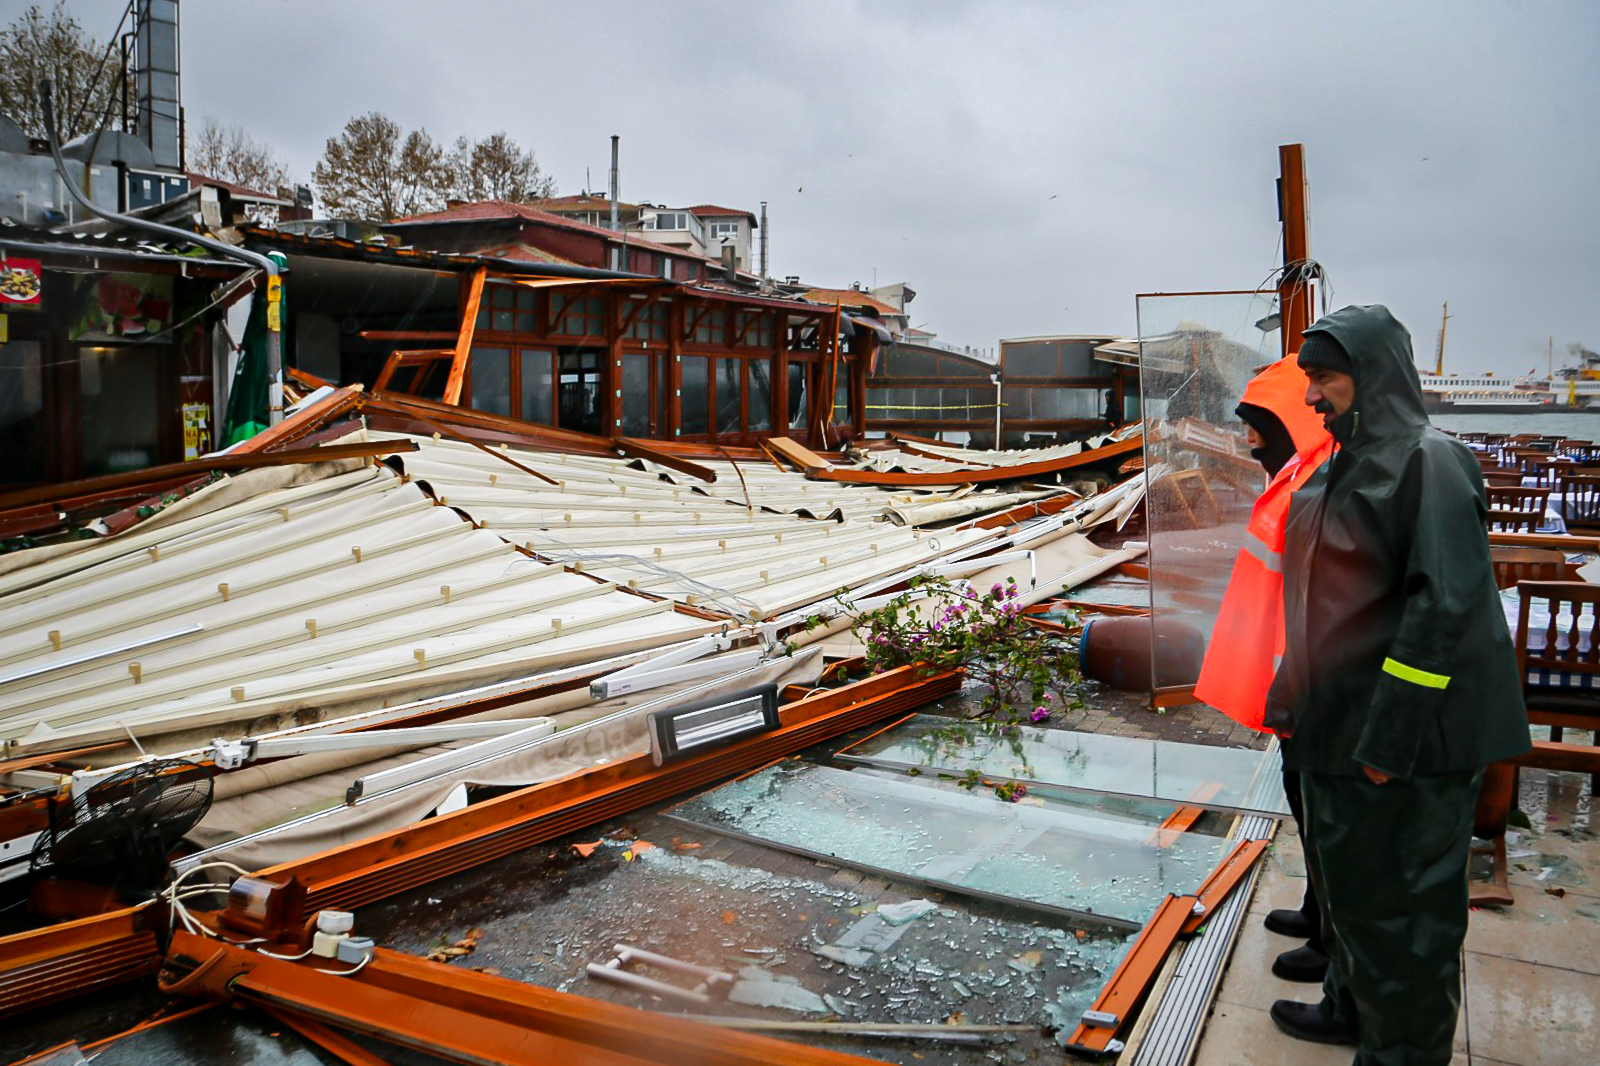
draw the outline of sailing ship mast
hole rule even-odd
[[[1434,374],[1439,377],[1443,377],[1443,358],[1447,323],[1450,316],[1448,309],[1448,300],[1443,303],[1443,311],[1437,344],[1436,359]]]

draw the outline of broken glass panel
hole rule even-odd
[[[1170,681],[1174,671],[1160,668],[1154,657],[1176,634],[1189,631],[1209,639],[1251,508],[1267,482],[1262,466],[1250,454],[1244,423],[1233,413],[1253,372],[1279,357],[1279,336],[1262,328],[1272,325],[1272,293],[1252,292],[1149,295],[1138,297],[1141,396],[1146,423],[1145,446],[1152,630],[1167,633],[1167,640],[1157,641],[1152,657],[1152,691],[1159,691],[1154,678]],[[1184,668],[1192,685],[1199,663]]]
[[[1154,799],[1195,806],[1277,816],[1288,814],[1276,756],[1264,751],[1018,726],[1001,735],[985,725],[931,715],[920,715],[837,753],[841,760],[879,766],[1012,779],[1043,789],[1059,789]]]
[[[1128,927],[1142,925],[1167,893],[1193,893],[1224,855],[1226,840],[1192,834],[1162,834],[1151,827],[1028,803],[1005,803],[989,793],[956,794],[918,784],[790,760],[709,792],[674,808],[670,816],[728,834],[959,893],[1025,905],[1076,918],[1093,918]]]

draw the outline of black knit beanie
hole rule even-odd
[[[1303,370],[1319,367],[1336,372],[1354,376],[1352,360],[1334,336],[1324,331],[1318,330],[1304,335],[1297,360],[1299,367]]]
[[[1292,437],[1278,416],[1269,409],[1242,401],[1235,409],[1236,415],[1258,433],[1263,440],[1263,446],[1251,450],[1252,457],[1262,464],[1269,476],[1274,476],[1294,455],[1296,451]]]

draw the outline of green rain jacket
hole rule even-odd
[[[1356,395],[1350,409],[1329,423],[1340,450],[1291,498],[1283,557],[1286,628],[1285,657],[1269,691],[1265,724],[1280,734],[1287,769],[1338,775],[1360,774],[1363,765],[1400,778],[1472,769],[1531,749],[1513,645],[1495,584],[1486,534],[1486,499],[1480,465],[1467,447],[1429,425],[1407,331],[1384,306],[1349,306],[1318,320],[1306,332],[1324,331],[1338,341],[1353,362]]]

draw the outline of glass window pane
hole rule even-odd
[[[1140,386],[1150,431],[1145,438],[1149,572],[1153,625],[1173,633],[1185,628],[1210,636],[1253,505],[1265,482],[1258,463],[1250,459],[1245,426],[1233,412],[1255,368],[1276,358],[1278,338],[1253,326],[1271,312],[1271,292],[1141,295],[1137,301],[1140,336]],[[1151,662],[1156,677],[1167,673],[1158,662]]]
[[[710,791],[673,809],[672,817],[799,852],[878,870],[935,887],[1025,903],[1074,916],[1142,926],[1168,893],[1194,893],[1227,851],[1228,840],[1186,832],[1160,842],[1152,823],[1051,806],[1001,803],[988,794],[976,795],[930,787],[916,779],[890,779],[791,760]]]
[[[789,427],[793,429],[804,428],[807,408],[806,385],[806,363],[790,363],[788,367],[789,379],[788,383]]]
[[[1276,754],[1262,751],[1020,726],[1002,738],[978,726],[932,715],[921,715],[842,751],[838,757],[848,762],[964,774],[971,768],[986,776],[1007,778],[1046,788],[1152,799],[1280,817],[1288,813]]]
[[[40,342],[34,341],[13,341],[0,346],[0,455],[5,456],[5,469],[0,471],[0,484],[44,480],[45,430],[43,411],[43,384]]]
[[[681,357],[681,432],[685,434],[706,434],[709,430],[709,358],[686,355]]]
[[[747,379],[748,429],[753,432],[771,429],[771,364],[769,360],[751,359],[745,361]]]
[[[656,412],[656,431],[659,436],[670,436],[671,389],[669,387],[669,358],[663,355],[654,355],[652,359],[652,375],[657,407]]]
[[[503,310],[495,309],[492,314],[490,327],[492,330],[509,332],[513,330],[515,325],[514,313],[509,310]]]
[[[851,420],[849,408],[849,379],[847,367],[840,366],[837,371],[837,378],[834,396],[834,407],[830,424],[835,425],[848,424]]]
[[[149,346],[130,348],[84,346],[78,349],[83,415],[82,439],[84,474],[90,476],[142,468],[159,462],[160,383],[162,356],[168,349]]]
[[[523,349],[520,353],[520,417],[526,421],[546,425],[552,425],[552,399],[553,393],[551,371],[552,353],[543,350]]]
[[[649,409],[650,357],[644,354],[628,353],[622,356],[621,392],[622,434],[629,436],[645,436],[649,434]]]
[[[736,434],[740,433],[741,384],[742,372],[740,359],[726,357],[717,358],[716,404],[717,408],[716,427],[719,434]]]
[[[469,406],[477,410],[507,416],[511,415],[510,402],[510,350],[506,348],[485,348],[473,347],[470,356],[470,372],[471,391]]]

